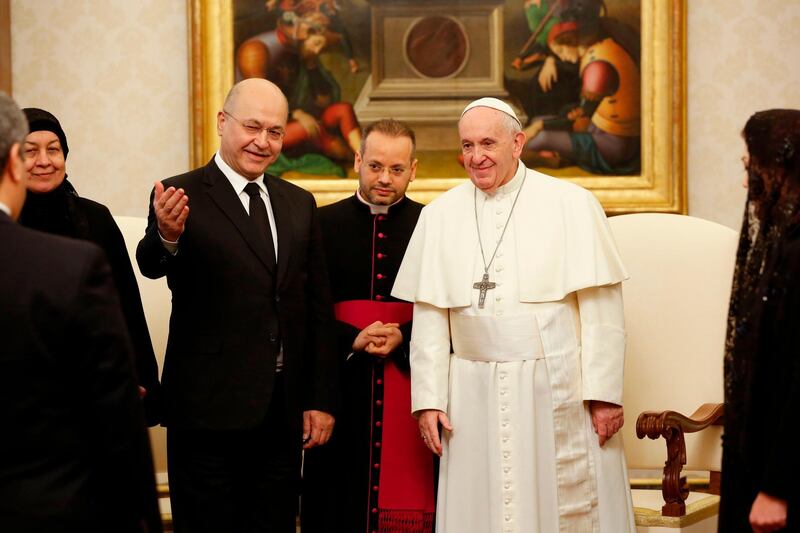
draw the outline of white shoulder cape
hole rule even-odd
[[[602,208],[591,192],[568,182],[526,169],[527,174],[511,223],[515,225],[520,301],[536,303],[561,300],[570,293],[584,288],[615,284],[628,278]],[[473,271],[475,254],[480,254],[473,205],[474,185],[468,181],[446,192],[423,209],[399,270],[392,292],[393,297],[412,302],[424,302],[440,308],[466,307],[470,305],[475,275]]]

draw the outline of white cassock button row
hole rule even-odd
[[[508,386],[504,383],[499,389],[500,398],[504,398],[499,402],[499,406],[501,413],[500,420],[502,428],[500,434],[502,443],[500,449],[502,457],[502,472],[504,492],[503,496],[504,516],[504,520],[507,524],[503,530],[510,533],[518,530],[513,524],[515,512],[514,505],[514,495],[512,489],[513,481],[512,454],[510,422],[510,417],[511,405],[506,399],[508,392]],[[507,375],[507,371],[501,371],[497,374],[502,382],[506,381]],[[497,314],[503,313],[498,310]]]

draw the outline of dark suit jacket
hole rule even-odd
[[[58,207],[66,211],[66,216],[53,213],[51,218],[43,218],[49,214],[30,209],[46,202],[32,202],[35,198],[29,196],[19,221],[22,225],[50,233],[87,240],[100,246],[105,253],[111,268],[114,283],[118,292],[121,306],[133,347],[137,374],[140,383],[147,391],[144,401],[145,414],[148,425],[153,426],[160,422],[160,388],[157,363],[144,313],[139,289],[123,237],[108,208],[97,202],[70,194],[61,194],[58,198],[68,205]]]
[[[299,432],[303,410],[314,409],[331,412],[335,409],[337,380],[332,330],[332,308],[315,203],[311,193],[273,176],[264,177],[275,217],[278,240],[277,268],[271,264],[243,206],[230,183],[212,160],[204,167],[163,181],[165,187],[183,188],[188,195],[190,212],[175,256],[161,244],[151,198],[147,232],[137,247],[137,260],[143,274],[154,279],[165,275],[172,293],[172,313],[162,381],[165,425],[189,429],[231,430],[256,427],[265,417],[275,379],[276,358],[282,342],[284,353],[283,371],[289,420]]]
[[[161,531],[147,430],[135,382],[130,343],[109,268],[102,251],[93,244],[46,234],[19,226],[0,211],[0,413],[0,427],[4,428],[0,444],[0,531],[87,531]]]

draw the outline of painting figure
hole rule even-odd
[[[290,107],[290,120],[287,124],[284,150],[291,158],[282,157],[270,170],[277,174],[292,170],[316,174],[333,174],[344,176],[344,171],[331,160],[350,161],[361,144],[361,129],[351,104],[341,101],[341,88],[332,74],[319,60],[320,54],[333,44],[341,44],[349,58],[348,62],[351,73],[358,69],[347,35],[338,19],[338,4],[327,0],[301,1],[284,0],[279,4],[267,1],[267,8],[279,11],[275,29],[257,35],[245,41],[237,50],[236,59],[238,74],[241,78],[266,78],[277,84],[288,98]]]
[[[638,37],[634,38],[632,30],[605,17],[600,17],[594,9],[569,9],[564,11],[561,21],[552,27],[547,38],[549,49],[563,61],[578,64],[581,84],[578,105],[564,114],[537,116],[525,129],[528,140],[525,157],[528,163],[554,167],[571,163],[595,174],[633,174],[640,170],[640,79]]]
[[[511,63],[512,68],[519,71],[528,71],[529,75],[524,80],[506,79],[506,84],[512,94],[516,95],[528,117],[556,114],[564,107],[577,102],[580,89],[580,78],[577,64],[562,60],[550,50],[547,44],[548,35],[553,26],[561,21],[561,13],[568,4],[567,0],[525,0],[523,4],[524,15],[531,34],[518,55]]]

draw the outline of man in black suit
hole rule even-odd
[[[20,149],[28,130],[25,117],[10,98],[0,92],[0,294],[0,425],[4,432],[0,442],[0,531],[29,532],[161,532],[148,436],[135,379],[131,347],[111,273],[102,250],[93,244],[42,233],[15,224],[24,202],[27,178]]]
[[[177,532],[269,531],[294,532],[302,449],[324,444],[332,432],[337,382],[332,327],[332,306],[314,198],[309,192],[263,172],[280,154],[288,112],[287,100],[275,85],[264,79],[247,79],[234,86],[217,116],[221,147],[207,166],[154,185],[146,234],[136,250],[142,274],[155,279],[166,274],[173,304],[163,376],[164,423],[168,428],[168,463],[174,525]]]

